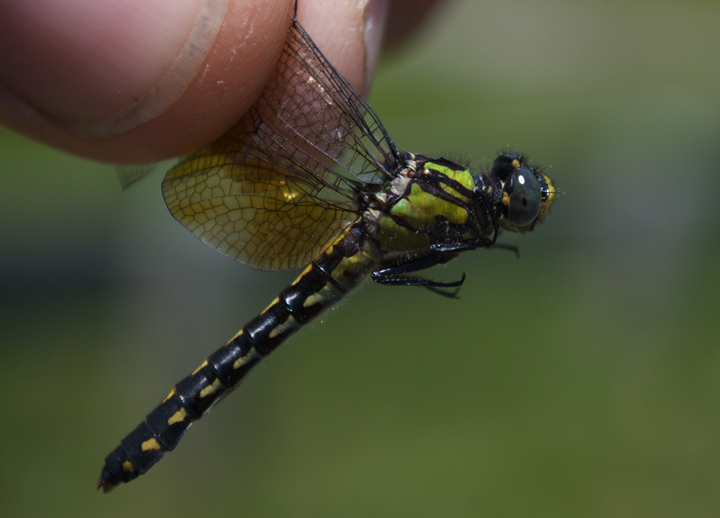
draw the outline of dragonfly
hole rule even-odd
[[[189,427],[242,381],[254,367],[303,326],[343,298],[367,278],[384,285],[424,287],[453,298],[466,276],[454,282],[437,282],[417,273],[449,261],[466,251],[503,246],[495,242],[501,231],[520,233],[532,231],[544,220],[557,193],[550,178],[518,152],[501,152],[487,173],[474,175],[468,168],[446,160],[398,150],[371,107],[326,59],[294,16],[277,66],[257,102],[227,133],[198,151],[183,158],[167,172],[162,184],[163,197],[172,215],[206,244],[227,256],[262,270],[287,270],[305,267],[301,274],[257,316],[170,391],[167,397],[106,457],[97,487],[106,492],[145,473],[175,447]]]

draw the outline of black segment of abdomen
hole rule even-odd
[[[318,315],[322,311],[338,301],[345,294],[345,290],[329,275],[314,264],[296,282],[281,293],[276,303],[246,325],[244,331],[250,335],[259,352],[265,356],[269,354],[302,326]],[[316,301],[312,304],[308,304],[310,297],[315,297]]]
[[[121,482],[129,482],[145,472],[162,458],[165,452],[173,450],[192,423],[201,417],[208,409],[237,385],[263,357],[268,355],[303,325],[343,297],[348,290],[328,273],[350,250],[340,249],[319,259],[324,268],[315,263],[292,284],[281,293],[276,302],[243,327],[243,331],[224,346],[208,357],[206,364],[177,384],[171,395],[150,413],[143,422],[138,425],[105,460],[100,482],[107,492]],[[149,449],[142,447],[154,438],[161,448]],[[215,384],[211,392],[202,397],[201,393]],[[134,469],[127,470],[127,461],[131,462]],[[235,367],[236,362],[247,357],[247,361],[241,361],[239,366]],[[172,416],[181,416],[171,422]]]

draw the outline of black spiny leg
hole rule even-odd
[[[483,237],[471,240],[446,243],[439,243],[431,245],[430,248],[431,252],[446,254],[454,254],[453,258],[462,252],[474,250],[478,248],[490,248],[498,246],[502,248],[508,247],[508,245],[496,245],[494,239],[491,241]]]
[[[452,282],[448,283],[435,281],[419,277],[409,276],[404,274],[427,269],[433,266],[446,263],[455,257],[457,254],[438,254],[413,260],[397,265],[380,269],[372,272],[371,277],[374,281],[384,285],[395,286],[419,286],[424,287],[437,294],[451,298],[456,298],[457,289],[450,293],[444,292],[437,288],[459,288],[463,283],[466,277],[464,273],[459,281]]]
[[[515,252],[516,255],[519,259],[519,250],[518,246],[501,243],[497,243],[493,241],[489,241],[484,238],[479,238],[475,240],[451,243],[433,244],[430,248],[433,252],[442,253],[454,253],[458,254],[462,252],[473,250],[480,248],[492,248],[503,249]]]
[[[500,243],[497,243],[492,246],[492,248],[497,248],[511,251],[515,253],[517,259],[519,259],[519,248],[518,246]]]
[[[454,299],[460,299],[457,295],[460,291],[460,287],[463,283],[466,277],[465,273],[462,274],[461,280],[452,284],[457,284],[457,286],[454,290],[450,291],[443,291],[443,289],[432,286],[425,286],[425,288],[433,293],[440,295],[447,298]],[[450,286],[450,284],[446,284],[446,286]]]

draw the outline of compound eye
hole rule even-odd
[[[541,188],[538,180],[534,173],[528,169],[524,168],[519,168],[514,171],[508,184],[507,191],[509,198],[507,199],[508,213],[507,217],[510,223],[517,226],[525,226],[531,224],[538,216],[541,208],[542,200]]]

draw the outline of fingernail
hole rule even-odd
[[[388,4],[387,0],[370,0],[366,6],[364,14],[364,28],[363,37],[366,50],[365,69],[365,86],[364,91],[368,92],[371,84],[381,48],[385,26]]]

